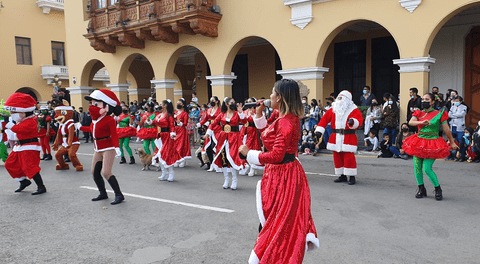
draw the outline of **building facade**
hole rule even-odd
[[[244,0],[240,1],[210,0],[84,0],[65,2],[65,20],[70,91],[73,105],[87,105],[83,97],[93,88],[108,87],[126,102],[155,95],[158,100],[184,98],[188,101],[193,91],[197,93],[200,103],[206,103],[212,94],[221,98],[232,95],[237,101],[250,97],[268,97],[275,81],[283,77],[299,80],[303,83],[302,93],[323,101],[329,95],[348,88],[351,92],[358,103],[364,85],[369,85],[380,102],[384,93],[389,92],[400,98],[402,122],[406,117],[406,106],[409,99],[409,88],[416,87],[421,95],[436,85],[444,95],[448,89],[457,90],[471,109],[467,117],[467,124],[474,125],[480,118],[480,74],[478,68],[480,64],[480,1],[468,0],[392,0],[388,1],[368,0]],[[102,82],[94,79],[99,71],[108,71],[108,81]]]

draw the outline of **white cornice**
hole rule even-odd
[[[307,68],[300,68],[292,69],[280,70],[275,73],[282,75],[283,78],[297,80],[307,80],[324,79],[323,74],[329,71],[329,68],[321,67],[311,67]]]
[[[90,94],[90,90],[95,89],[94,87],[82,86],[75,86],[73,87],[69,87],[65,88],[70,92],[70,95],[80,94],[81,95],[86,94]]]
[[[212,86],[220,86],[227,85],[231,86],[233,85],[232,81],[235,79],[237,79],[237,76],[233,75],[217,75],[213,76],[206,76],[206,79],[210,80]]]
[[[284,5],[291,7],[291,17],[290,22],[301,29],[303,29],[312,21],[313,17],[313,4],[332,1],[334,0],[282,0],[284,3]]]
[[[400,73],[417,72],[430,72],[430,65],[435,63],[436,59],[429,57],[416,57],[418,58],[413,58],[399,59],[393,60],[393,64],[399,65],[400,68],[398,72]]]
[[[403,7],[411,13],[421,4],[422,0],[400,0],[399,2],[402,7]]]
[[[121,83],[119,84],[107,84],[106,87],[111,88],[109,89],[113,92],[128,92],[129,83]]]
[[[64,11],[64,0],[40,0],[36,2],[39,7],[42,8],[43,8],[43,13],[46,14],[50,13],[50,11],[51,9]]]
[[[158,89],[173,89],[175,84],[179,81],[176,80],[162,79],[158,80],[153,80],[149,81],[156,86],[153,88]]]

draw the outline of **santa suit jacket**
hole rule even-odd
[[[39,137],[38,136],[38,125],[37,121],[34,116],[30,116],[25,119],[17,123],[17,124],[10,128],[12,132],[16,133],[18,140],[25,140]],[[18,152],[26,150],[30,150],[41,151],[41,147],[39,141],[33,142],[20,145],[16,145],[13,149],[14,152]]]
[[[73,119],[68,120],[62,124],[60,124],[57,132],[57,136],[54,145],[58,146],[60,144],[66,148],[67,147],[72,146],[72,144],[80,144],[78,137],[75,136],[75,128]]]
[[[363,122],[363,118],[361,113],[356,106],[352,104],[349,109],[347,109],[345,114],[340,118],[334,111],[333,107],[327,111],[321,119],[315,131],[323,134],[327,125],[331,122],[331,128],[333,129],[356,130]],[[355,152],[357,149],[357,144],[358,142],[355,133],[351,134],[332,133],[330,137],[327,145],[327,149],[338,152]],[[353,119],[354,123],[352,126],[348,125],[348,119]]]
[[[115,119],[111,116],[103,116],[96,120],[93,120],[90,127],[81,127],[80,130],[92,133],[93,140],[94,144],[94,150],[97,152],[102,152],[107,150],[114,149],[119,147],[119,140],[118,135],[116,131],[116,123]]]

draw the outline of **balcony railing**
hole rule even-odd
[[[115,4],[102,8],[97,8],[97,1],[90,0],[88,6],[90,19],[85,37],[90,40],[92,47],[96,50],[113,54],[116,50],[116,46],[128,46],[141,49],[145,47],[145,40],[160,41],[164,41],[168,43],[178,43],[179,39],[179,34],[199,34],[210,37],[218,37],[218,24],[222,16],[218,13],[218,8],[215,4],[217,0],[121,0]]]
[[[42,8],[43,8],[43,13],[47,14],[49,13],[51,9],[64,11],[64,0],[40,0],[36,2],[39,7]]]
[[[41,76],[45,79],[46,79],[48,84],[52,84],[51,83],[56,75],[58,76],[60,80],[68,80],[69,76],[68,72],[68,68],[67,66],[49,65],[43,65],[42,68],[42,72]]]

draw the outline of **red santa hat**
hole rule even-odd
[[[62,101],[62,105],[60,105],[56,106],[54,110],[56,111],[59,110],[63,110],[72,111],[74,110],[73,107],[69,106],[69,105],[68,101],[67,101],[63,99]]]
[[[4,110],[16,112],[31,112],[35,110],[37,102],[36,101],[33,97],[27,94],[23,93],[16,92],[9,97],[4,105]]]
[[[344,90],[342,91],[338,94],[337,98],[341,96],[347,98],[351,101],[352,101],[352,95],[348,90]]]
[[[85,99],[89,101],[93,100],[102,101],[114,107],[121,105],[116,95],[112,91],[105,89],[99,89],[101,90],[96,90],[92,92],[89,96],[85,96]]]

